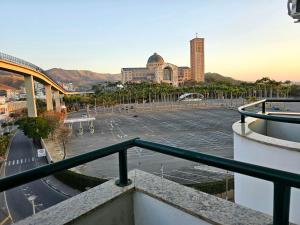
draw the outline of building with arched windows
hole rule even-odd
[[[128,82],[135,83],[150,81],[157,83],[167,83],[171,85],[178,86],[182,79],[181,79],[179,74],[179,70],[181,70],[181,67],[177,67],[176,65],[170,63],[166,63],[162,57],[159,54],[155,53],[151,56],[150,56],[147,62],[146,67],[140,68],[122,68],[122,82],[124,83]],[[186,67],[186,70],[188,70],[188,74],[190,74],[190,68]]]
[[[191,48],[191,68],[187,67],[179,67],[175,65],[170,63],[166,63],[162,57],[159,54],[155,53],[149,57],[146,66],[147,67],[127,68],[121,68],[122,79],[122,83],[139,83],[148,81],[158,83],[167,83],[171,85],[177,86],[187,81],[200,81],[204,82],[204,38],[195,38],[190,42]]]

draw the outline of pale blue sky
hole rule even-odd
[[[104,1],[54,0],[50,1],[32,0],[0,0],[0,51],[25,59],[45,69],[56,67],[67,69],[86,69],[98,72],[120,73],[121,67],[145,66],[147,59],[153,52],[157,52],[168,62],[181,66],[189,66],[189,40],[195,36],[195,32],[206,39],[205,51],[206,72],[218,72],[238,79],[249,80],[254,80],[264,75],[281,80],[289,79],[294,80],[300,80],[299,54],[300,50],[300,24],[294,24],[291,18],[287,16],[286,0],[154,0],[124,1],[118,0]]]

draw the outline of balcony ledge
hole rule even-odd
[[[272,224],[272,218],[265,214],[239,205],[199,191],[139,170],[134,170],[129,173],[129,177],[132,181],[131,185],[122,188],[115,185],[115,180],[111,180],[58,204],[25,219],[17,223],[17,225],[26,225],[30,224],[49,225],[74,224],[87,224],[87,223],[86,219],[96,213],[97,215],[97,210],[105,208],[108,204],[126,196],[134,196],[126,199],[135,199],[134,195],[138,193],[147,196],[160,204],[165,205],[171,209],[175,214],[166,213],[161,216],[158,211],[148,209],[148,205],[145,203],[143,212],[140,206],[132,206],[134,213],[132,211],[133,222],[130,224],[155,224],[148,220],[136,220],[137,213],[147,213],[151,214],[150,218],[158,218],[162,222],[164,218],[168,220],[180,212],[183,219],[186,215],[193,220],[202,221],[193,224],[225,224],[229,225],[238,224],[254,224],[252,225]],[[171,224],[181,224],[175,218]],[[118,212],[111,212],[113,217],[117,217]],[[119,211],[123,209],[121,205],[117,205]],[[116,218],[114,218],[114,223],[109,224],[115,224]]]
[[[252,117],[247,117],[244,124],[239,121],[233,124],[232,128],[234,133],[242,137],[249,139],[253,141],[272,146],[282,148],[289,150],[296,151],[300,152],[300,143],[298,142],[272,137],[258,132],[253,129],[254,126],[259,123],[268,123],[268,121],[265,121],[261,119],[251,118]],[[299,114],[293,113],[284,113],[278,112],[276,113],[267,113],[274,115],[272,114],[291,116],[299,116]],[[273,122],[276,123],[281,123],[279,122]]]

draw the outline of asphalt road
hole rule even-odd
[[[51,188],[45,183],[41,180],[37,180],[26,184],[9,190],[5,192],[7,205],[12,218],[13,222],[16,222],[25,218],[33,214],[33,207],[31,203],[28,199],[31,196],[36,196],[36,197],[34,202],[36,206],[35,208],[36,212],[40,211],[67,199],[67,197]],[[11,144],[10,149],[7,160],[5,166],[5,174],[6,176],[14,174],[37,167],[40,164],[44,164],[43,158],[37,158],[36,150],[33,145],[32,141],[20,132],[18,132],[14,137]]]

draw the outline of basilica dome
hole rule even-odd
[[[150,56],[147,62],[147,64],[153,64],[153,63],[161,65],[164,64],[164,60],[161,56],[156,53],[154,53],[154,54]]]

